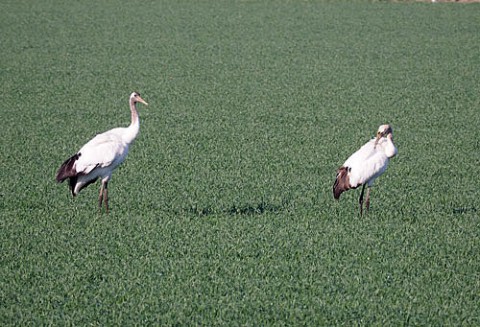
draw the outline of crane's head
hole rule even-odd
[[[388,124],[384,124],[386,125],[381,125],[378,129],[376,136],[376,143],[383,137],[387,136],[389,134],[393,134],[393,130],[391,126]]]
[[[144,105],[148,105],[148,103],[140,97],[140,94],[136,92],[133,92],[130,96],[130,101],[134,103],[140,102],[144,104]]]
[[[380,135],[380,137],[383,137],[390,133],[393,133],[393,129],[392,128],[389,124],[385,124],[380,126],[377,132],[377,136]]]

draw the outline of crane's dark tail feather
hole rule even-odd
[[[77,180],[77,173],[74,167],[74,165],[76,161],[81,155],[79,152],[66,160],[61,166],[57,172],[56,177],[56,181],[60,183],[62,183],[65,179],[69,178],[69,187],[73,196],[75,196],[74,190]]]
[[[75,176],[77,175],[77,174],[74,168],[74,165],[76,161],[80,157],[81,153],[77,153],[65,161],[61,166],[57,172],[56,177],[56,181],[60,183],[64,181],[65,179],[69,178],[73,178],[76,180]],[[72,180],[70,180],[70,185],[72,182]]]
[[[343,192],[346,191],[351,188],[349,181],[349,177],[348,174],[349,168],[347,167],[340,167],[337,171],[336,179],[333,186],[333,192],[334,198],[338,200]]]

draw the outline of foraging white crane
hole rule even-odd
[[[379,127],[375,138],[369,141],[347,159],[343,165],[338,169],[335,182],[333,186],[333,190],[334,198],[338,200],[343,192],[352,189],[362,186],[362,190],[359,198],[360,214],[363,215],[363,199],[365,186],[368,185],[365,204],[367,212],[370,205],[370,189],[377,177],[384,173],[387,168],[390,158],[394,157],[397,153],[397,149],[393,142],[393,131],[390,125],[386,124]]]
[[[116,168],[124,161],[128,153],[129,146],[134,140],[138,134],[140,125],[138,113],[136,107],[137,102],[149,105],[140,96],[138,92],[133,92],[129,99],[131,115],[131,123],[129,127],[121,128],[115,128],[103,133],[97,135],[87,143],[74,155],[65,161],[58,170],[56,177],[56,181],[61,183],[68,178],[72,196],[76,196],[83,188],[93,183],[99,178],[101,179],[101,187],[98,201],[100,210],[104,202],[107,215],[109,210],[108,203],[108,194],[107,187],[113,171]]]

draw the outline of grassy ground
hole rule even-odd
[[[95,325],[307,325],[480,325],[480,274],[480,244],[478,172],[480,161],[480,92],[479,5],[310,1],[193,1],[67,2],[49,1],[6,1],[0,14],[2,54],[0,64],[2,85],[0,180],[0,321],[2,325],[86,324]],[[136,89],[150,105],[140,109],[141,132],[126,161],[110,182],[111,215],[99,215],[96,208],[97,186],[90,186],[72,201],[66,185],[55,185],[54,177],[59,164],[97,133],[129,123],[128,95]],[[361,219],[357,212],[358,191],[349,191],[337,204],[330,193],[337,167],[384,123],[392,123],[399,154],[373,188],[371,213]]]

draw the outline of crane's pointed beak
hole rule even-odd
[[[147,106],[148,106],[148,103],[139,96],[138,95],[137,100]]]

